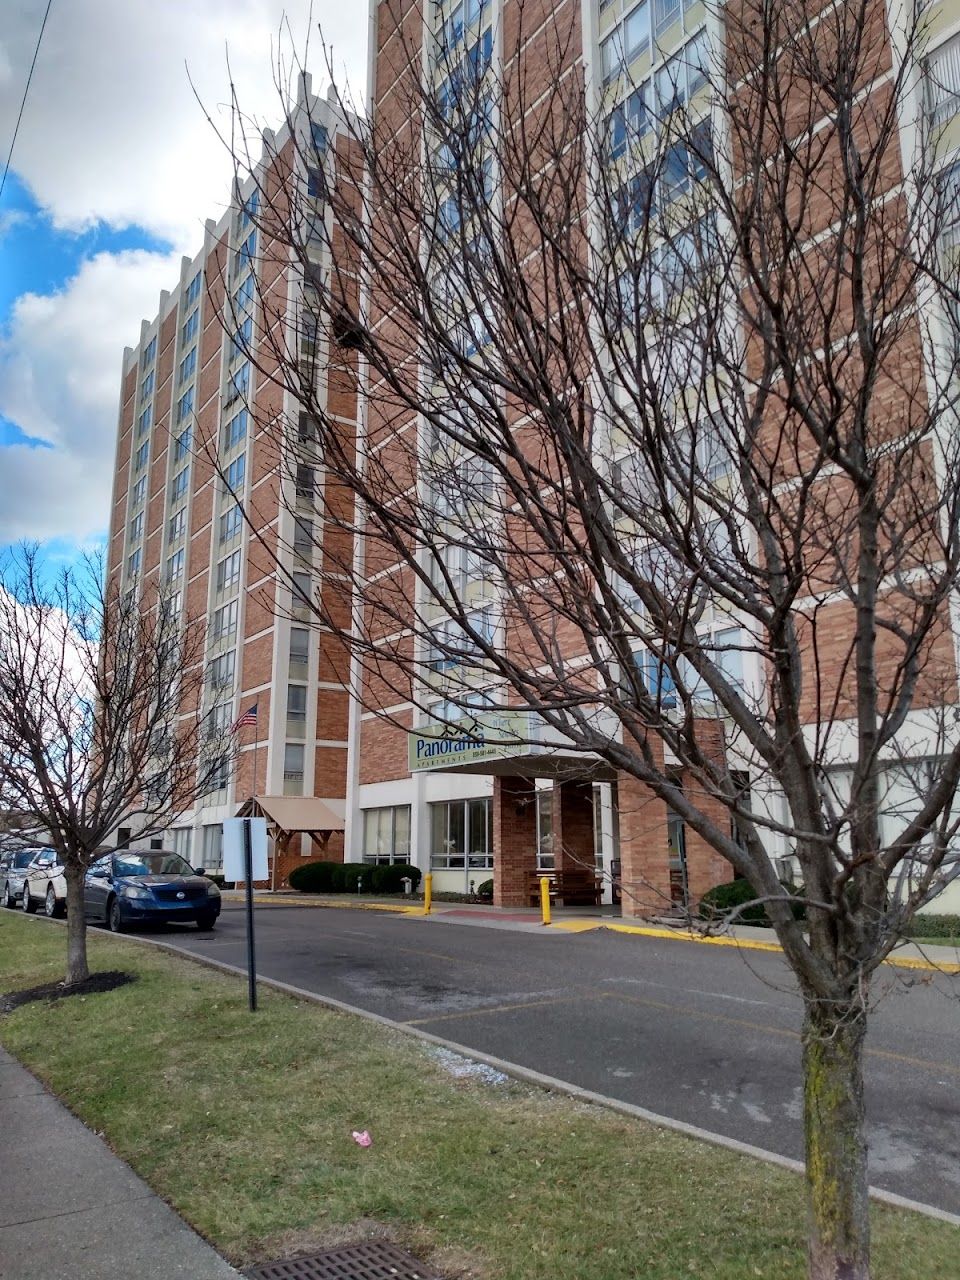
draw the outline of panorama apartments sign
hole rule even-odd
[[[532,751],[531,735],[532,718],[528,712],[486,711],[476,716],[471,716],[462,723],[442,725],[436,722],[408,735],[408,764],[411,772],[477,763],[485,760],[527,755]]]

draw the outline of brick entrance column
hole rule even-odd
[[[568,781],[554,783],[552,795],[552,840],[556,866],[562,886],[566,884],[568,891],[563,894],[565,904],[580,902],[593,903],[592,892],[594,880],[595,855],[593,787],[589,782]]]
[[[628,774],[620,773],[617,784],[621,866],[622,912],[624,917],[647,917],[667,912],[671,905],[668,835],[667,806],[647,786]],[[652,739],[649,746],[662,758],[663,745]]]
[[[536,823],[536,789],[533,780],[515,776],[494,777],[493,803],[494,905],[512,907],[529,907],[530,881],[536,869],[537,828]]]
[[[686,824],[685,837],[688,889],[691,910],[695,910],[704,893],[710,888],[733,879],[735,874],[729,863],[706,842],[702,836]],[[724,833],[730,830],[729,812],[719,800],[705,793],[699,783],[685,771],[681,780],[684,790],[701,811]],[[723,726],[716,720],[701,719],[697,722],[696,733],[705,755],[721,762],[725,752]]]

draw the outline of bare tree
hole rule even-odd
[[[627,82],[631,49],[606,48],[603,85],[586,85],[578,59],[579,17],[569,5],[544,22],[544,6],[511,5],[511,23],[487,39],[483,15],[471,30],[439,25],[424,57],[414,3],[379,7],[382,97],[334,157],[318,157],[294,112],[283,197],[261,190],[262,252],[290,263],[301,321],[291,327],[271,297],[261,298],[260,376],[282,387],[298,412],[272,420],[280,483],[301,519],[306,486],[323,543],[323,577],[343,592],[312,600],[318,618],[353,654],[356,694],[376,712],[404,703],[437,732],[499,732],[505,744],[556,743],[604,760],[669,805],[762,899],[804,999],[803,1054],[811,1277],[868,1277],[869,1249],[862,1060],[872,977],[914,913],[957,876],[958,684],[954,625],[960,546],[955,183],[936,168],[939,86],[924,73],[922,29],[909,7],[890,20],[877,0],[823,8],[789,0],[747,0],[709,16],[710,39],[695,37],[650,80]],[[317,388],[317,362],[363,394],[363,425],[356,443]],[[782,884],[778,854],[793,858],[801,888]],[[351,535],[331,554],[331,528]]]
[[[228,736],[210,736],[202,716],[200,694],[204,677],[202,631],[176,614],[162,594],[131,589],[121,594],[113,583],[105,583],[102,564],[96,558],[55,572],[32,545],[8,552],[0,567],[0,799],[37,838],[46,839],[56,849],[67,884],[67,985],[85,980],[88,972],[83,895],[84,875],[120,827],[129,827],[141,839],[166,830],[192,803],[220,785],[233,751]]]

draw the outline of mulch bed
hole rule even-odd
[[[25,990],[11,992],[0,995],[0,1013],[8,1013],[23,1005],[40,1000],[52,1001],[68,997],[89,995],[110,991],[137,980],[135,974],[123,971],[116,970],[93,973],[87,980],[67,986],[64,982],[49,983]]]

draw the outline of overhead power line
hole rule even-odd
[[[0,197],[3,191],[9,170],[16,140],[26,103],[44,32],[52,5],[52,0],[48,0],[38,36],[36,45],[13,134],[2,177],[0,181]]]

